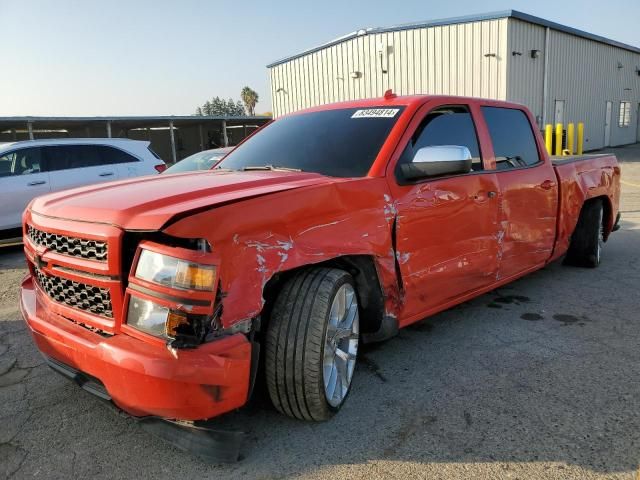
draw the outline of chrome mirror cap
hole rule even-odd
[[[472,158],[470,151],[466,146],[450,145],[443,145],[439,146],[429,146],[421,148],[417,151],[411,163],[441,162],[462,161],[471,160]]]
[[[415,154],[411,162],[400,165],[400,171],[402,176],[401,180],[410,182],[428,178],[470,173],[472,169],[472,157],[469,149],[465,146],[447,145],[441,146],[429,146],[420,148]]]

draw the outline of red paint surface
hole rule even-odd
[[[159,339],[133,330],[125,325],[127,296],[123,280],[129,277],[129,265],[124,266],[121,249],[124,230],[161,231],[174,237],[207,239],[213,250],[201,259],[217,264],[223,309],[221,323],[226,328],[259,315],[264,305],[263,287],[275,274],[348,255],[368,255],[374,259],[384,297],[385,312],[404,326],[531,272],[565,253],[585,199],[603,197],[609,212],[604,236],[609,234],[618,210],[620,169],[614,156],[603,156],[552,166],[540,136],[536,138],[542,163],[529,168],[496,171],[493,149],[479,106],[486,105],[525,108],[502,102],[454,97],[416,96],[369,100],[318,107],[311,110],[388,105],[406,106],[365,178],[345,179],[306,173],[266,171],[238,172],[203,172],[141,178],[56,193],[34,200],[23,220],[44,231],[85,238],[101,239],[109,243],[109,261],[103,264],[44,251],[25,238],[25,252],[32,265],[40,257],[44,272],[109,289],[113,300],[114,319],[105,319],[53,302],[28,280],[23,285],[22,308],[37,344],[44,353],[101,379],[119,407],[135,415],[153,414],[171,418],[196,419],[218,415],[245,403],[249,380],[250,344],[241,333],[207,343],[193,350],[179,350],[177,360]],[[397,160],[416,127],[428,112],[439,105],[467,104],[476,123],[484,171],[400,186],[393,175]],[[106,339],[76,324],[83,323],[114,335]],[[224,393],[220,401],[212,400],[210,386],[220,387]],[[189,256],[189,252],[159,246],[174,256]],[[92,278],[91,274],[107,275],[113,278]]]
[[[50,301],[35,288],[31,278],[26,278],[22,285],[21,309],[37,347],[45,354],[101,380],[117,406],[135,416],[157,415],[165,418],[191,420],[210,418],[239,407],[246,402],[250,361],[250,345],[245,336],[238,334],[203,345],[199,349],[178,351],[176,358],[164,347],[145,342],[124,334],[104,338],[77,325],[59,316],[49,309]]]

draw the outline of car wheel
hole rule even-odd
[[[297,274],[285,283],[274,304],[266,336],[266,379],[270,398],[277,409],[288,416],[305,420],[322,421],[331,418],[343,405],[349,393],[354,372],[359,340],[359,311],[357,295],[351,275],[342,270],[327,268],[312,268]]]
[[[603,239],[603,218],[604,212],[603,205],[601,200],[592,200],[584,204],[575,230],[571,237],[571,241],[565,259],[565,264],[582,267],[593,268],[599,266],[601,259]]]

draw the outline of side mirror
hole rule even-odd
[[[448,175],[469,173],[472,169],[472,157],[468,148],[464,146],[448,145],[441,146],[431,146],[420,148],[415,154],[411,163],[401,164],[401,171],[405,180],[416,180],[429,177]]]

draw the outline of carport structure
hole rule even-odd
[[[165,161],[173,163],[196,152],[213,148],[235,145],[256,129],[268,122],[272,118],[264,116],[227,117],[223,116],[124,116],[102,117],[28,117],[0,117],[0,142],[46,138],[127,138],[150,141],[152,147]]]

